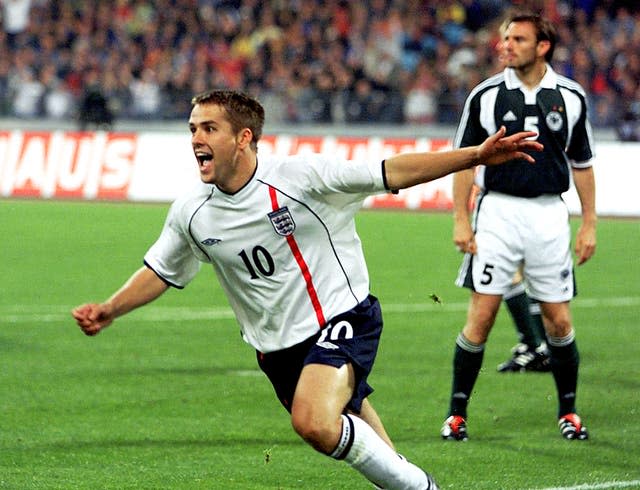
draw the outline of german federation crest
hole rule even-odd
[[[557,110],[553,110],[546,115],[546,121],[547,125],[551,131],[558,131],[562,129],[563,125],[563,118],[561,114]]]
[[[294,231],[296,226],[288,207],[285,206],[268,214],[268,216],[277,234],[281,236],[288,236],[292,235]]]

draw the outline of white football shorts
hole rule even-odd
[[[514,275],[522,265],[528,293],[533,298],[543,302],[562,302],[570,300],[576,294],[573,270],[573,261],[570,248],[571,235],[568,208],[559,195],[545,195],[534,198],[523,198],[490,191],[478,198],[474,215],[474,226],[476,231],[477,255],[465,254],[456,282],[458,286],[468,287],[479,293],[503,295],[511,288]]]

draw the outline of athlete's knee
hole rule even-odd
[[[291,416],[291,421],[294,431],[306,442],[318,451],[329,455],[334,449],[339,439],[341,431],[341,417],[335,418],[312,413],[303,409],[296,410],[294,405]]]
[[[544,324],[547,335],[560,338],[566,336],[570,334],[573,328],[572,324],[569,318],[559,318],[552,320],[547,318]]]
[[[563,337],[567,335],[572,331],[573,327],[569,308],[567,304],[557,304],[553,305],[545,304],[541,304],[542,311],[545,319],[544,325],[548,335],[555,337]]]
[[[487,341],[490,331],[490,327],[474,325],[468,323],[463,327],[462,333],[466,339],[473,343],[478,345],[483,344]]]
[[[475,316],[468,318],[466,323],[462,331],[464,336],[473,343],[480,344],[485,343],[487,340],[495,319],[495,315],[475,315]]]

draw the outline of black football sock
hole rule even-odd
[[[539,347],[544,337],[541,338],[530,312],[530,301],[523,287],[521,291],[512,296],[505,295],[504,299],[511,316],[513,320],[521,342],[527,345],[533,350]],[[540,316],[537,316],[543,331]]]
[[[482,364],[484,352],[484,344],[475,344],[466,339],[461,332],[456,340],[456,344],[453,362],[453,377],[449,415],[459,415],[466,418],[467,414],[467,406]]]
[[[542,345],[543,342],[546,346],[547,340],[546,333],[542,319],[542,315],[539,302],[535,299],[529,298],[529,303],[530,319],[533,331],[539,340]]]
[[[560,417],[567,414],[576,412],[576,394],[579,364],[579,354],[575,340],[575,334],[573,330],[565,337],[548,337],[548,345],[551,356],[551,368],[557,389],[558,395],[559,407],[558,416]]]

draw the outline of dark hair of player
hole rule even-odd
[[[536,32],[536,37],[538,42],[543,41],[549,41],[550,45],[549,49],[545,55],[545,59],[547,62],[551,62],[556,44],[557,35],[554,25],[546,19],[540,15],[526,13],[528,14],[516,14],[509,18],[504,25],[508,25],[515,22],[529,22],[534,25]]]
[[[261,136],[265,118],[265,112],[263,107],[256,99],[249,95],[244,93],[230,90],[210,90],[194,96],[191,100],[192,107],[198,104],[204,105],[209,104],[215,104],[224,108],[227,114],[230,123],[234,131],[238,132],[245,128],[250,129],[253,135],[251,146],[254,150],[257,150],[257,144]]]

